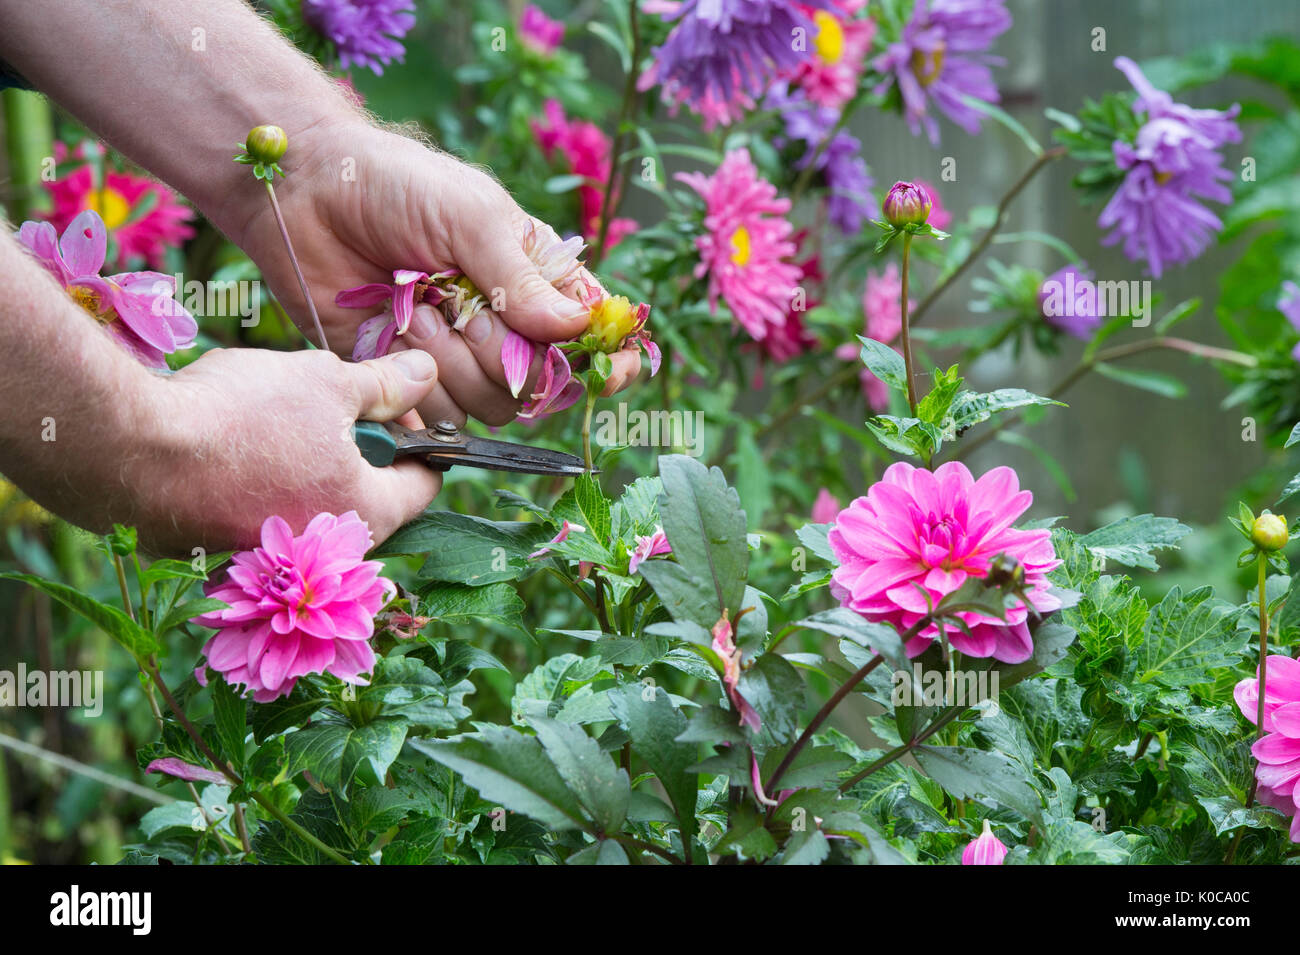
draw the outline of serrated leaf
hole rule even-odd
[[[374,556],[413,555],[429,555],[418,573],[422,579],[479,586],[516,579],[529,573],[536,565],[528,557],[551,535],[543,524],[512,522],[496,522],[455,512],[442,511],[427,513],[407,524],[373,551]]]
[[[1055,405],[1064,406],[1062,402],[1035,394],[1022,389],[1008,388],[985,393],[963,391],[956,395],[951,405],[950,412],[952,420],[950,426],[954,431],[959,432],[987,420],[995,414],[1005,411],[1031,406]]]
[[[1042,826],[1043,821],[1042,801],[1026,779],[1026,770],[1001,753],[965,748],[921,745],[915,749],[916,759],[926,773],[952,795],[958,798],[987,797],[997,804],[1016,811]]]
[[[53,598],[88,620],[113,637],[137,659],[146,659],[160,649],[160,645],[152,634],[133,620],[123,611],[111,605],[105,604],[69,586],[34,575],[15,572],[0,573],[0,579],[8,579],[26,583]]]
[[[907,389],[907,370],[902,356],[890,345],[864,336],[858,336],[861,343],[860,359],[875,376],[895,390],[905,393]]]
[[[1176,585],[1151,612],[1146,622],[1145,639],[1136,654],[1136,677],[1139,682],[1154,682],[1164,686],[1177,687],[1214,682],[1217,671],[1235,666],[1246,652],[1247,632],[1238,627],[1244,609],[1215,598],[1211,587],[1206,586],[1184,595]]]
[[[697,744],[677,741],[687,728],[687,719],[670,701],[661,687],[630,686],[610,694],[611,709],[622,728],[629,734],[634,752],[651,768],[670,800],[682,831],[683,841],[689,843],[697,828],[695,813],[698,794],[698,775],[687,770],[697,761]]]
[[[549,758],[569,788],[595,822],[599,833],[617,832],[626,818],[631,794],[630,782],[626,771],[615,766],[614,762],[581,727],[543,718],[538,718],[530,721]]]
[[[285,741],[289,777],[306,770],[322,785],[346,799],[346,790],[360,770],[371,783],[382,781],[386,772],[401,750],[406,737],[407,725],[403,719],[381,718],[358,728],[336,723],[315,724],[288,735]]]
[[[517,591],[506,582],[473,587],[465,584],[440,584],[421,590],[417,610],[418,614],[443,623],[452,624],[472,623],[492,620],[519,630],[523,631],[522,614],[525,606]]]
[[[1191,529],[1172,518],[1156,517],[1150,513],[1122,518],[1080,537],[1079,541],[1093,554],[1129,567],[1139,567],[1150,570],[1157,570],[1158,566],[1152,555],[1154,551],[1177,546],[1181,539],[1191,533]]]

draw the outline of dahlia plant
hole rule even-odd
[[[322,514],[300,526],[268,513],[254,548],[151,561],[125,526],[97,540],[105,576],[90,581],[69,540],[37,522],[6,524],[17,567],[0,575],[35,587],[124,646],[117,679],[142,702],[129,729],[139,775],[165,805],[119,804],[131,819],[114,857],[142,863],[529,864],[1236,864],[1293,861],[1300,839],[1300,601],[1287,559],[1289,510],[1300,483],[1286,450],[1300,442],[1299,149],[1274,149],[1249,179],[1236,174],[1253,143],[1297,145],[1294,105],[1220,102],[1222,78],[1274,84],[1295,104],[1294,40],[1183,61],[1106,56],[1111,85],[1040,115],[1002,98],[1017,28],[1004,0],[654,0],[597,4],[588,25],[567,19],[561,5],[379,0],[277,0],[264,6],[326,69],[347,70],[371,109],[397,121],[416,109],[441,145],[491,167],[531,215],[518,240],[543,279],[586,309],[588,326],[568,341],[538,342],[512,329],[500,342],[500,376],[520,415],[493,436],[582,454],[586,470],[572,479],[454,468],[429,511],[382,542],[354,513]],[[111,233],[125,258],[183,257],[215,279],[256,273],[207,223],[188,248],[187,219],[164,190],[141,212],[146,186],[64,165],[48,191],[54,205],[18,236],[77,302],[138,356],[159,369],[189,345],[299,345],[276,321],[245,329],[183,312],[165,275],[101,275]],[[1233,515],[1204,525],[1149,513],[1131,452],[1073,442],[1098,388],[1129,389],[1135,415],[1167,413],[1191,361],[1210,365],[1233,387],[1224,400],[1261,450],[1250,479],[1216,489]],[[355,341],[329,343],[358,362],[407,347],[416,309],[456,336],[484,311],[510,312],[466,275],[413,257],[370,270],[392,281],[314,291],[362,318]],[[1003,180],[993,201],[934,161],[895,171],[859,121],[866,113],[884,134],[974,149]],[[1035,228],[1026,197],[1062,166],[1098,210],[1069,238]],[[618,398],[603,397],[616,353],[638,351],[643,375]],[[1226,456],[1195,436],[1171,448],[1197,476]],[[1153,295],[1112,307],[1103,280],[1155,282]],[[249,163],[268,186],[278,159],[249,138]],[[1132,500],[1099,499],[1095,476],[1125,479]],[[1185,300],[1168,293],[1178,278],[1203,285]]]

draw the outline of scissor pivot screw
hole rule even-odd
[[[433,430],[437,433],[436,436],[439,440],[448,441],[453,441],[458,437],[459,429],[452,421],[444,419],[435,423]]]

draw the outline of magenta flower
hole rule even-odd
[[[326,513],[318,514],[297,538],[282,517],[269,517],[261,528],[261,547],[235,554],[224,580],[206,586],[207,596],[227,602],[229,607],[194,618],[194,622],[218,630],[203,648],[208,667],[221,673],[226,682],[252,691],[255,702],[267,702],[290,693],[299,677],[313,673],[329,673],[349,684],[366,684],[362,674],[372,670],[376,658],[370,645],[376,613],[396,594],[395,584],[380,575],[383,563],[363,559],[373,543],[367,526],[353,510],[339,517]]]
[[[353,361],[361,361],[386,355],[396,336],[404,334],[409,328],[415,305],[425,301],[436,306],[449,297],[448,293],[434,283],[456,277],[459,273],[453,270],[432,275],[418,270],[393,270],[393,283],[369,283],[340,291],[335,298],[335,305],[347,308],[372,308],[386,303],[390,304],[390,310],[365,321],[359,326],[352,356]]]
[[[967,844],[962,853],[962,865],[1002,865],[1009,848],[999,840],[992,832],[989,821],[985,818],[981,835]]]
[[[761,728],[761,720],[757,712],[738,690],[738,684],[741,672],[742,651],[734,643],[732,626],[725,613],[712,629],[712,648],[722,660],[724,668],[723,683],[731,703],[738,715],[740,724],[748,727],[755,732],[759,732]]]
[[[305,22],[334,45],[338,54],[340,66],[345,70],[354,66],[368,68],[378,75],[383,75],[383,66],[393,61],[402,62],[405,51],[401,41],[415,24],[414,0],[302,0],[302,11]]]
[[[865,320],[864,336],[890,344],[901,334],[901,277],[898,264],[890,262],[882,273],[868,273],[864,288],[862,302]],[[859,375],[862,392],[872,410],[878,412],[886,410],[889,404],[889,387],[863,365]],[[835,353],[839,359],[856,362],[860,361],[860,346],[855,342],[839,346]],[[909,297],[909,313],[916,305]]]
[[[946,230],[952,219],[952,214],[944,205],[937,189],[927,181],[915,178],[912,183],[923,190],[931,200],[932,206],[927,221],[935,230]]]
[[[558,533],[542,547],[528,555],[530,560],[540,558],[548,554],[554,546],[567,540],[571,533],[584,533],[586,529],[583,525],[573,524],[565,519]]]
[[[811,519],[813,523],[824,524],[833,522],[841,509],[838,499],[826,488],[821,487],[811,510]]]
[[[227,779],[222,773],[202,766],[188,763],[176,757],[168,757],[152,760],[145,769],[146,773],[160,772],[178,779],[193,782],[224,783]]]
[[[572,174],[584,177],[585,181],[577,190],[581,228],[588,240],[598,237],[604,202],[604,190],[609,178],[611,162],[611,143],[605,133],[593,123],[569,119],[558,101],[550,98],[543,106],[544,121],[531,121],[531,129],[547,160],[559,155]],[[636,220],[618,217],[610,222],[606,237],[606,248],[612,248],[625,237],[640,228]]]
[[[628,574],[635,574],[639,565],[652,557],[671,554],[672,550],[662,526],[657,526],[651,535],[638,535],[636,539],[636,546],[630,556]]]
[[[525,45],[537,52],[547,56],[553,53],[563,40],[565,29],[564,24],[547,16],[543,11],[533,4],[528,4],[524,9],[519,24],[520,34]]]
[[[654,62],[638,83],[643,90],[656,83],[662,84],[666,98],[672,102],[685,102],[696,108],[711,102],[712,115],[733,114],[744,99],[758,99],[778,73],[794,69],[807,58],[808,52],[793,41],[796,36],[815,37],[817,29],[800,8],[827,8],[830,0],[815,0],[802,4],[786,0],[687,0],[664,18],[677,21],[663,45],[653,50]]]
[[[947,462],[933,472],[901,462],[888,467],[882,479],[838,514],[828,538],[839,564],[832,576],[831,593],[845,606],[873,621],[889,622],[901,633],[920,621],[927,611],[970,578],[985,578],[994,557],[1005,553],[1023,566],[1025,591],[1038,614],[1059,609],[1060,601],[1050,592],[1046,574],[1059,565],[1047,529],[1020,531],[1010,526],[1033,503],[1030,491],[1020,491],[1016,471],[999,466],[976,480],[961,462]],[[967,629],[946,624],[948,644],[966,655],[1015,663],[1028,659],[1034,650],[1027,623],[1030,608],[1019,600],[1008,608],[1006,621],[972,612],[957,613]],[[906,644],[909,656],[919,656],[940,634],[940,624],[931,622]]]
[[[899,181],[892,186],[882,202],[882,214],[886,221],[893,226],[921,225],[927,222],[933,207],[933,203],[927,191],[915,183]]]
[[[1133,61],[1121,56],[1114,62],[1138,92],[1133,111],[1146,117],[1133,144],[1118,140],[1112,146],[1117,165],[1127,172],[1120,186],[1098,218],[1099,227],[1111,230],[1102,244],[1123,243],[1124,254],[1132,261],[1145,260],[1157,279],[1167,265],[1187,262],[1201,254],[1222,225],[1221,220],[1197,200],[1202,198],[1229,204],[1233,196],[1225,184],[1234,177],[1222,164],[1221,146],[1243,138],[1235,119],[1241,108],[1235,105],[1228,111],[1196,109],[1173,102],[1169,94],[1153,88]]]
[[[1292,815],[1290,833],[1291,841],[1300,843],[1300,661],[1275,653],[1267,658],[1263,736],[1254,743],[1252,752],[1258,761],[1256,772],[1258,802]],[[1244,716],[1254,725],[1258,719],[1259,681],[1257,677],[1242,680],[1235,687],[1234,698]]]
[[[1038,295],[1040,310],[1045,320],[1050,324],[1073,337],[1088,341],[1103,321],[1102,309],[1099,304],[1096,286],[1091,272],[1080,269],[1073,265],[1067,265],[1044,280]]]
[[[51,223],[23,222],[16,237],[62,285],[75,301],[102,325],[145,366],[166,370],[165,356],[192,345],[197,334],[197,322],[173,297],[176,290],[174,277],[151,271],[129,272],[106,277],[100,275],[107,248],[107,230],[99,213],[87,209],[71,220],[60,239]]]
[[[989,66],[1002,63],[1001,59],[987,54],[997,36],[1009,29],[1013,21],[1001,0],[916,0],[910,21],[903,28],[902,36],[872,61],[873,67],[887,78],[873,91],[880,96],[896,85],[902,100],[904,116],[914,136],[924,128],[932,144],[939,144],[939,124],[928,108],[930,101],[953,122],[971,134],[978,133],[983,114],[963,101],[963,95],[996,104],[1000,97]]]
[[[699,173],[680,173],[675,177],[695,189],[705,201],[704,234],[695,240],[702,259],[694,271],[697,277],[709,276],[709,307],[716,311],[718,297],[724,299],[735,318],[755,340],[764,341],[771,326],[783,325],[800,276],[800,268],[788,260],[796,251],[790,224],[784,217],[790,208],[790,199],[777,198],[776,188],[759,176],[745,148],[729,152],[713,175],[706,177]]]
[[[822,107],[840,110],[855,96],[877,28],[873,20],[856,16],[867,6],[866,0],[832,0],[826,9],[811,11],[815,29],[810,56],[795,68],[792,79],[805,93],[810,101]]]
[[[528,401],[518,416],[520,419],[529,420],[566,410],[580,399],[584,391],[582,382],[574,376],[565,353],[556,344],[549,344],[546,350],[537,383]]]
[[[1287,280],[1282,283],[1282,293],[1277,303],[1277,307],[1287,319],[1296,331],[1300,333],[1300,287],[1295,282]],[[1292,357],[1300,363],[1300,344],[1296,344],[1292,352]]]

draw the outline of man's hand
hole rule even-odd
[[[416,350],[352,365],[324,351],[277,352],[249,349],[213,350],[168,379],[155,379],[155,398],[165,437],[148,441],[152,447],[166,450],[133,460],[130,483],[140,490],[135,519],[143,542],[155,551],[189,553],[192,547],[223,548],[256,544],[263,517],[276,513],[298,530],[322,510],[337,514],[355,509],[379,542],[423,511],[441,488],[441,474],[414,460],[401,460],[387,468],[373,468],[362,459],[350,433],[356,419],[386,421],[400,417],[427,396],[438,380],[436,362]],[[414,416],[404,416],[403,424],[422,426]]]
[[[521,240],[529,218],[493,178],[453,158],[349,116],[311,128],[291,140],[284,164],[289,175],[276,186],[288,227],[332,349],[341,354],[350,354],[358,325],[374,312],[336,307],[332,299],[339,290],[369,282],[391,282],[393,269],[420,269],[431,273],[454,267],[463,270],[489,297],[505,304],[499,314],[486,309],[457,334],[432,307],[418,308],[410,329],[396,346],[426,350],[438,360],[441,380],[418,410],[426,420],[450,419],[463,425],[467,413],[494,426],[511,422],[522,406],[508,391],[500,357],[501,345],[509,328],[537,342],[567,341],[586,330],[588,311],[578,301],[575,287],[562,294],[547,283],[522,249]],[[276,226],[260,190],[252,190],[257,205],[233,237],[262,268],[277,295],[305,328],[305,308]],[[614,354],[614,372],[605,394],[624,388],[639,372],[640,360],[635,350]],[[540,351],[522,395],[529,394],[540,367]]]

